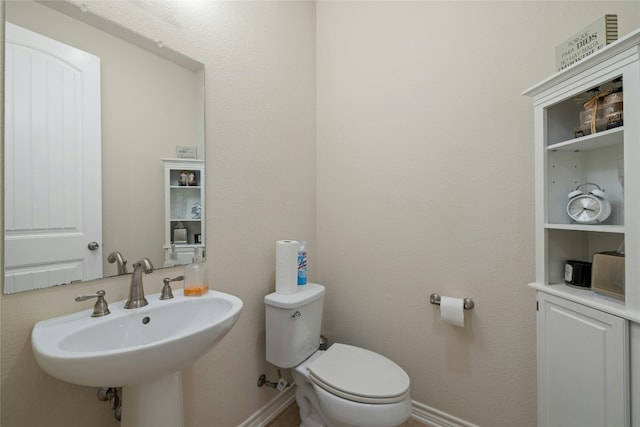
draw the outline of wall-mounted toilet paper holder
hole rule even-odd
[[[463,301],[463,308],[466,310],[471,310],[475,305],[472,299],[468,298],[464,298]],[[441,297],[438,293],[434,293],[430,295],[430,303],[436,305],[440,305],[441,301]]]

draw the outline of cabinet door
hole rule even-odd
[[[632,396],[631,401],[631,422],[632,427],[640,427],[640,323],[630,322],[630,366],[631,376],[630,395]]]
[[[538,341],[538,425],[549,427],[582,427],[629,426],[628,357],[628,325],[626,320],[594,309],[543,293],[538,293],[538,310],[537,317]]]

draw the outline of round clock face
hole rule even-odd
[[[600,199],[591,195],[581,195],[570,200],[567,206],[567,213],[574,221],[585,224],[592,224],[604,221],[609,216],[610,210],[603,205],[603,201]]]

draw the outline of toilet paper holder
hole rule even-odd
[[[464,298],[463,301],[463,308],[466,310],[471,310],[475,305],[473,300],[469,298]],[[430,296],[430,303],[436,305],[440,305],[441,301],[441,297],[440,295],[436,293],[432,293]]]

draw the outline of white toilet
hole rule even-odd
[[[321,285],[310,283],[298,288],[295,294],[288,295],[273,293],[265,296],[266,314],[266,360],[280,368],[293,368],[293,377],[297,386],[296,397],[302,422],[301,427],[391,427],[400,425],[409,418],[412,407],[409,388],[410,380],[405,371],[392,361],[374,352],[353,346],[335,343],[327,351],[319,350],[320,332],[325,288]]]

